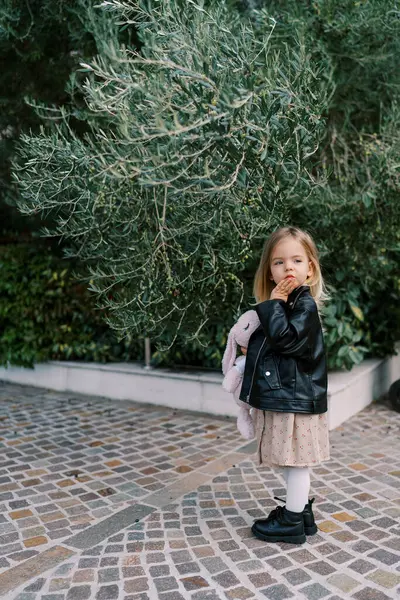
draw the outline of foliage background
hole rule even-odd
[[[36,94],[36,111],[45,126],[40,133],[23,135],[15,170],[20,210],[50,219],[49,228],[66,237],[69,256],[82,257],[90,267],[98,299],[114,327],[137,338],[147,331],[157,338],[154,362],[167,365],[190,364],[218,368],[230,325],[237,314],[251,303],[251,282],[264,237],[277,225],[291,223],[308,229],[317,239],[332,299],[325,309],[326,339],[330,368],[349,367],[369,355],[381,356],[392,352],[400,333],[398,260],[400,246],[399,161],[399,12],[397,3],[318,0],[314,2],[284,0],[268,3],[268,12],[257,10],[264,2],[227,3],[228,19],[224,3],[204,3],[202,11],[220,11],[219,23],[225,23],[229,36],[220,31],[216,43],[207,46],[207,37],[192,35],[205,25],[204,12],[198,11],[190,29],[191,10],[174,12],[169,1],[141,3],[143,10],[132,31],[132,3],[108,2],[105,11],[93,11],[85,4],[80,22],[90,32],[98,54],[96,59],[85,59],[84,73],[76,70],[65,91],[69,99],[57,102],[64,107],[50,114]],[[189,88],[202,114],[229,112],[228,124],[258,121],[268,124],[272,151],[263,165],[253,152],[263,140],[254,130],[238,131],[233,151],[223,130],[217,149],[224,148],[231,160],[221,163],[211,185],[224,185],[236,154],[245,149],[244,167],[227,195],[204,194],[204,179],[198,184],[200,171],[190,171],[186,181],[203,198],[203,210],[194,213],[203,224],[207,212],[221,218],[201,231],[208,240],[201,252],[183,266],[174,253],[164,253],[166,267],[150,279],[145,269],[137,279],[124,276],[117,259],[134,260],[143,241],[142,235],[154,227],[154,209],[146,211],[154,191],[161,211],[166,178],[177,172],[170,157],[188,147],[188,136],[178,135],[175,147],[164,133],[174,119],[171,111],[162,124],[152,120],[165,97],[166,83],[184,82],[179,69],[172,72],[173,78],[156,88],[155,65],[133,63],[120,39],[120,33],[130,32],[129,48],[138,47],[142,58],[153,59],[161,55],[172,59],[192,32],[190,51],[182,52],[187,64],[194,60],[198,71],[218,82],[218,95],[207,96],[197,81]],[[165,329],[159,326],[162,310],[152,320],[145,301],[131,313],[125,305],[151,282],[157,281],[159,305],[189,307],[186,332],[173,317]],[[133,145],[130,126],[139,126],[142,111],[143,125],[150,123],[162,136],[157,144]],[[212,248],[219,263],[211,274],[223,275],[221,286],[216,278],[207,289],[186,275],[206,271]],[[232,110],[232,102],[257,89],[257,76],[265,76],[267,68],[265,103],[246,103]],[[111,237],[102,226],[115,222],[116,213],[120,222],[129,222],[129,243],[123,241],[121,229],[109,252]],[[76,189],[67,197],[56,174],[71,171],[71,153],[78,157],[73,166]],[[88,208],[72,219],[71,203],[89,186]],[[133,149],[137,150],[135,167],[140,167],[140,182],[124,175]],[[220,203],[243,225],[235,232],[218,213]],[[300,158],[292,141],[295,127],[305,127]],[[188,204],[176,188],[175,217],[179,220]],[[155,181],[143,172],[144,156],[161,176]],[[270,56],[262,62],[256,49],[268,39]],[[203,133],[215,142],[218,129],[213,121]],[[219,71],[218,60],[235,62],[239,76],[232,68]],[[146,214],[138,231],[133,225],[139,206]],[[246,44],[241,44],[247,17],[253,25]],[[285,90],[278,103],[271,102],[273,86]],[[38,194],[37,182],[51,176],[52,184]],[[254,56],[254,80],[243,66]],[[81,236],[94,214],[93,207],[98,211],[89,235]],[[174,215],[166,216],[170,231],[178,230]],[[54,151],[52,163],[43,159],[45,148]],[[169,158],[168,169],[159,170],[160,157]],[[179,117],[185,116],[181,96],[177,101]],[[209,60],[208,47],[214,48],[216,63]],[[293,121],[287,116],[295,97]],[[73,126],[78,113],[82,129]],[[165,351],[178,332],[178,342]],[[154,108],[140,104],[150,98]],[[208,320],[202,330],[196,331],[206,316]],[[279,188],[264,185],[274,179]],[[109,176],[98,183],[106,168]],[[126,142],[129,153],[120,152]],[[163,28],[171,34],[161,38]],[[257,158],[256,169],[248,167]]]
[[[82,94],[73,82],[79,82],[84,77],[78,72],[80,61],[90,59],[101,47],[101,30],[107,29],[108,18],[102,18],[98,14],[93,22],[87,10],[90,3],[83,1],[64,2],[60,1],[28,2],[16,0],[4,0],[0,7],[0,54],[2,58],[0,77],[0,334],[1,341],[0,363],[28,366],[49,359],[76,359],[102,361],[143,359],[142,340],[135,342],[129,337],[121,343],[105,323],[93,297],[80,277],[81,269],[78,260],[62,258],[62,244],[59,237],[45,241],[39,236],[42,224],[51,224],[51,218],[42,219],[34,214],[27,218],[17,210],[18,189],[11,175],[11,164],[16,152],[16,144],[22,132],[37,133],[41,124],[47,132],[53,130],[55,122],[50,116],[44,121],[36,109],[36,104],[44,103],[50,107],[62,104],[70,113],[70,125],[79,136],[89,129],[86,120],[86,106]],[[127,43],[134,44],[134,29],[126,28],[118,33]],[[93,35],[94,29],[98,30],[98,36]]]
[[[52,359],[61,360],[80,360],[101,362],[124,361],[141,356],[143,346],[138,342],[134,343],[128,336],[123,343],[118,342],[114,334],[106,325],[101,311],[95,309],[86,285],[76,280],[65,260],[55,255],[51,247],[45,245],[19,244],[9,244],[0,248],[0,364],[5,365],[9,363],[30,367],[36,362]]]

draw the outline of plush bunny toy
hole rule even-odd
[[[260,323],[257,313],[252,309],[243,314],[229,332],[228,339],[222,362],[222,370],[225,377],[222,384],[225,390],[233,394],[235,400],[239,407],[239,414],[237,420],[237,427],[242,436],[249,440],[255,437],[254,425],[250,412],[251,407],[247,404],[239,399],[245,365],[245,356],[242,355],[236,358],[238,346],[247,348],[250,336],[259,327]]]

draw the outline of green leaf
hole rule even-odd
[[[364,321],[364,315],[361,309],[357,306],[353,304],[350,304],[350,307],[353,313],[359,321]]]

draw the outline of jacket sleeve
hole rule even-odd
[[[316,306],[314,302],[306,302],[300,297],[289,317],[285,309],[286,303],[282,300],[269,300],[262,302],[255,307],[258,315],[266,338],[273,351],[283,355],[297,357],[303,355],[309,350],[312,331],[316,316]]]

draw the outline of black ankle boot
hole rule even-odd
[[[306,535],[312,535],[316,534],[318,530],[314,517],[312,509],[312,505],[314,502],[315,498],[311,498],[305,506],[302,512],[303,519],[304,523],[304,531]],[[276,517],[277,508],[274,508],[266,518],[260,519],[254,522],[269,520]],[[274,497],[274,499],[284,502],[284,500],[278,497]]]
[[[304,530],[304,523],[302,513],[295,513],[286,509],[286,507],[276,507],[274,517],[256,521],[252,527],[252,531],[255,536],[263,541],[276,542],[282,541],[287,543],[298,544],[303,544],[306,540],[306,536]]]
[[[305,506],[303,512],[303,517],[305,533],[307,535],[312,535],[316,534],[318,530],[314,517],[312,508],[312,504],[314,503],[315,498],[311,498]]]

